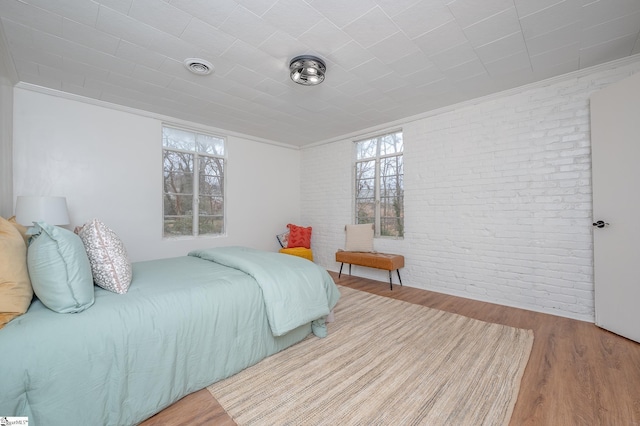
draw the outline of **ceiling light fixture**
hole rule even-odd
[[[303,56],[298,56],[292,59],[289,66],[291,79],[295,82],[302,85],[311,86],[319,84],[324,81],[326,69],[326,66],[323,60],[317,57],[309,55],[301,55]]]
[[[207,75],[212,73],[214,69],[213,65],[209,62],[205,60],[197,58],[187,58],[184,62],[185,67],[191,72],[197,75]]]

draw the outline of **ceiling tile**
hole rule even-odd
[[[470,43],[466,42],[440,52],[434,55],[430,55],[430,58],[438,68],[444,71],[462,64],[477,60],[478,57]]]
[[[143,65],[137,64],[131,74],[132,78],[147,82],[151,84],[163,87],[168,87],[175,77],[158,71]]]
[[[167,57],[124,40],[120,40],[115,55],[117,57],[132,62],[140,62],[153,69],[159,69]]]
[[[428,67],[419,69],[412,73],[403,77],[411,86],[416,87],[422,86],[428,84],[438,81],[444,78],[444,73],[440,69],[435,66],[430,66]]]
[[[405,77],[419,71],[432,68],[436,69],[434,63],[423,53],[419,54],[409,54],[387,65],[397,74],[404,77]]]
[[[282,82],[267,78],[260,81],[254,88],[268,95],[276,97],[283,96],[288,90],[287,85],[282,83]]]
[[[414,4],[393,18],[398,26],[409,38],[413,39],[442,25],[455,19],[449,8],[439,1],[434,2],[428,1],[423,1]]]
[[[169,0],[169,3],[176,7],[205,22],[216,27],[222,24],[238,5],[238,3],[234,0],[217,0],[213,1],[209,0]]]
[[[564,27],[569,24],[578,21],[581,15],[582,10],[580,4],[576,1],[570,0],[566,0],[532,14],[520,18],[521,27],[526,40],[557,30]]]
[[[48,0],[27,0],[25,2],[37,7],[44,9],[56,14],[87,25],[95,25],[98,9],[98,5],[95,3],[90,1],[76,0],[58,0],[54,1]]]
[[[86,63],[67,58],[63,58],[62,65],[58,66],[59,69],[71,75],[77,75],[82,76],[81,84],[83,84],[86,78],[92,78],[100,80],[106,80],[110,72],[105,69],[86,64]]]
[[[311,6],[317,10],[337,26],[341,28],[361,17],[376,6],[376,2],[373,0],[351,0],[347,1],[341,0],[314,0],[309,2]]]
[[[13,60],[16,70],[19,74],[28,75],[37,75],[39,71],[38,64],[34,62],[19,58],[15,58]],[[61,67],[61,64],[52,64],[53,67]],[[60,63],[62,62],[62,58],[58,56]]]
[[[22,2],[12,1],[3,1],[0,17],[4,20],[8,20],[30,27],[36,28],[40,31],[49,33],[60,36],[62,35],[62,22],[63,18],[59,15],[43,9],[26,4]]]
[[[354,41],[351,41],[335,51],[328,55],[329,59],[346,69],[349,70],[371,60],[375,57],[369,50],[365,49],[359,44]]]
[[[261,16],[275,4],[278,0],[235,0],[240,4],[253,13],[259,16]]]
[[[323,19],[300,36],[299,41],[311,47],[313,51],[322,56],[326,56],[332,52],[349,43],[350,39],[345,33],[334,24],[327,19]]]
[[[392,70],[378,59],[373,59],[350,70],[352,73],[363,78],[368,81],[374,80],[388,74],[392,73]]]
[[[520,70],[526,70],[531,72],[533,59],[530,60],[529,56],[526,51],[521,51],[514,54],[492,62],[485,63],[484,65],[491,77],[498,77]]]
[[[52,80],[59,81],[61,85],[63,81],[64,82],[68,82],[72,84],[78,85],[82,85],[85,79],[84,75],[80,73],[73,73],[63,68],[52,68],[40,64],[38,67],[40,75]]]
[[[96,0],[95,2],[126,15],[128,14],[132,4],[133,0]]]
[[[189,23],[180,37],[180,38],[186,42],[207,50],[211,55],[216,56],[222,55],[236,39],[236,38],[222,31],[199,19],[193,18]]]
[[[551,64],[544,69],[534,70],[533,75],[536,81],[542,80],[564,74],[575,71],[580,69],[579,62],[579,58],[574,57],[565,62],[553,64]]]
[[[379,6],[387,15],[391,17],[395,17],[407,9],[411,6],[424,0],[376,0],[376,2]],[[442,7],[446,0],[435,0],[430,3],[439,3]]]
[[[447,5],[461,27],[465,28],[505,11],[506,10],[514,7],[513,0],[453,0]]]
[[[581,24],[578,22],[572,22],[553,31],[526,40],[527,49],[530,55],[538,55],[547,51],[553,50],[559,47],[559,44],[564,45],[579,43],[582,32]]]
[[[132,18],[145,23],[164,32],[171,34],[175,36],[180,36],[191,19],[191,15],[183,11],[164,1],[150,0],[134,0],[128,14]]]
[[[231,70],[228,77],[231,80],[248,87],[255,88],[261,81],[265,80],[265,77],[259,73],[253,70],[240,65],[238,65]]]
[[[392,74],[388,74],[382,77],[371,81],[370,84],[371,86],[384,93],[403,87],[407,86],[408,84],[406,80],[399,76],[396,76]]]
[[[504,10],[483,20],[466,27],[462,30],[474,46],[481,46],[503,38],[521,30],[517,15],[514,6]]]
[[[581,39],[581,47],[586,48],[590,46],[600,44],[604,41],[608,41],[620,38],[620,37],[637,35],[640,31],[640,11],[587,28],[583,30]]]
[[[479,76],[484,76],[488,75],[487,70],[481,60],[476,58],[469,61],[448,69],[446,71],[446,76],[451,79],[455,81],[462,81],[466,80],[470,78],[475,78]]]
[[[514,3],[517,10],[518,14],[521,18],[531,15],[558,4],[563,2],[566,0],[537,0],[533,1],[529,0],[514,0]]]
[[[502,38],[475,48],[476,53],[483,62],[492,62],[511,55],[516,52],[527,51],[527,47],[520,31],[508,35]]]
[[[383,11],[378,6],[343,28],[345,32],[364,47],[367,48],[381,41],[400,30]]]
[[[372,53],[385,64],[389,64],[409,55],[413,55],[422,54],[422,52],[403,32],[398,32],[368,48],[368,51]]]
[[[591,66],[618,58],[630,55],[636,46],[638,39],[638,35],[630,35],[585,48],[580,48],[580,68],[583,68]]]
[[[218,28],[222,31],[233,37],[237,38],[255,46],[259,45],[265,40],[275,33],[277,29],[257,16],[242,6],[238,6],[229,16],[227,20]]]
[[[17,54],[13,56],[14,63],[21,62],[32,64],[27,67],[31,69],[31,65],[37,66],[37,64],[45,65],[51,68],[62,67],[63,63],[63,56],[49,52],[43,51],[29,47],[30,48],[24,48]],[[34,74],[30,70],[29,73]]]
[[[55,78],[55,75],[49,76],[47,75],[43,76],[39,74],[22,74],[21,78],[24,82],[35,85],[49,88],[57,90],[62,90],[62,82],[58,79]]]
[[[323,16],[316,10],[311,7],[306,3],[295,0],[280,0],[262,16],[266,21],[270,23],[275,27],[295,37],[298,37],[323,19]]]
[[[457,22],[451,21],[421,36],[417,37],[414,41],[423,52],[430,56],[464,43],[468,42],[467,38]]]
[[[102,91],[72,84],[70,83],[62,83],[62,90],[71,93],[88,98],[98,99],[101,97]]]
[[[596,0],[584,5],[583,10],[583,28],[586,28],[605,22],[618,18],[630,15],[640,11],[640,1],[636,0]]]
[[[137,21],[133,18],[107,8],[101,6],[99,12],[96,24],[96,28],[107,33],[144,47],[149,47],[155,44],[158,36],[163,33],[152,27]]]
[[[88,47],[103,51],[103,52],[113,54],[116,52],[120,39],[114,36],[98,30],[94,27],[85,25],[65,18],[63,21],[63,26],[62,37],[68,40],[75,40]]]
[[[123,75],[130,75],[135,67],[135,63],[130,61],[129,61],[91,49],[86,49],[84,50],[79,50],[76,52],[69,52],[67,56],[78,61],[86,63],[96,67],[102,68],[109,71]]]
[[[308,49],[308,46],[285,32],[278,30],[271,36],[262,43],[259,47],[261,51],[269,55],[282,60],[287,66],[290,59],[303,53]]]
[[[22,49],[35,49],[34,45],[33,36],[34,31],[31,28],[4,18],[0,18],[6,38],[6,42],[10,45],[8,46],[16,49],[19,55]]]
[[[579,57],[580,53],[580,47],[578,43],[561,46],[553,50],[547,51],[537,55],[531,56],[530,59],[533,70],[537,72],[550,66],[552,66],[559,62],[566,62]]]

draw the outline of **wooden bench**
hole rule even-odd
[[[396,270],[400,284],[402,285],[399,269],[400,268],[404,267],[404,256],[395,254],[391,254],[372,252],[353,252],[340,250],[336,252],[336,262],[341,262],[339,277],[340,278],[344,263],[349,264],[349,275],[351,275],[351,265],[363,266],[368,267],[385,270],[389,271],[390,288],[393,289],[392,284],[392,271]]]

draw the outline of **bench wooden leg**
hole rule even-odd
[[[397,271],[397,273],[399,280],[401,287],[402,285],[402,283],[400,275],[399,269],[395,270]]]
[[[389,276],[390,286],[390,290],[393,290],[392,283],[392,272],[393,271],[389,270]]]
[[[340,269],[339,272],[339,278],[341,277],[341,273],[344,263],[341,263]]]

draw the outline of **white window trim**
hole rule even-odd
[[[227,237],[227,180],[228,158],[228,141],[227,137],[206,130],[167,123],[161,123],[160,138],[160,150],[161,158],[163,158],[165,150],[176,152],[180,152],[194,155],[194,182],[193,181],[194,195],[198,193],[198,196],[194,196],[192,207],[194,214],[192,216],[192,235],[180,235],[166,236],[164,230],[164,166],[161,167],[161,172],[160,176],[161,182],[161,197],[162,201],[161,216],[161,235],[163,240],[188,240],[206,238],[214,238]],[[199,156],[207,156],[223,159],[223,232],[219,234],[208,234],[198,235],[199,227],[198,216],[195,212],[199,212],[199,179],[195,178],[197,174],[195,171],[199,169]],[[224,155],[203,154],[196,151],[192,151],[170,148],[166,148],[163,143],[163,129],[164,127],[215,137],[224,141]]]
[[[359,159],[357,158],[358,150],[357,143],[396,133],[403,133],[403,128],[391,130],[373,134],[353,140],[352,155],[353,155],[352,168],[352,177],[351,182],[352,194],[351,198],[352,202],[352,212],[351,216],[354,223],[356,222],[357,203],[356,198],[356,187],[357,163],[374,160],[374,177],[375,181],[374,192],[375,201],[374,226],[374,238],[397,240],[405,239],[404,236],[381,235],[381,211],[380,190],[381,184],[380,165],[381,159],[386,158],[395,157],[400,155],[403,159],[403,168],[404,166],[404,150],[400,153],[395,153],[380,155],[380,144],[376,144],[376,156]]]

